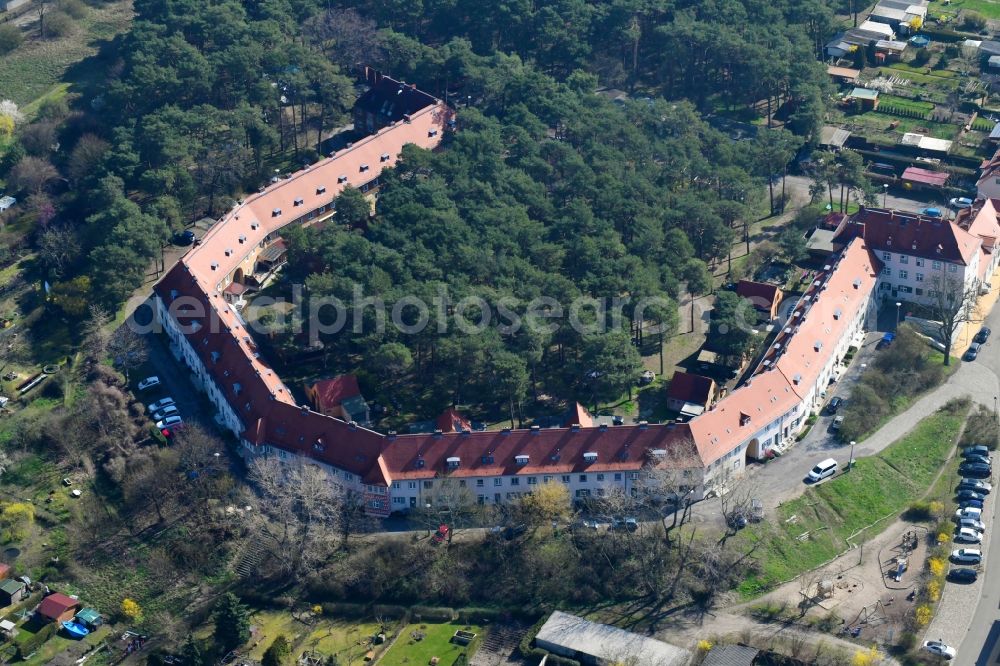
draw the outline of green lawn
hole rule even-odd
[[[361,666],[366,663],[365,656],[369,650],[374,650],[377,655],[381,647],[370,645],[372,637],[378,633],[380,626],[377,622],[319,618],[310,625],[294,618],[288,611],[257,611],[252,617],[255,645],[248,655],[257,662],[261,659],[264,652],[279,635],[284,635],[293,646],[293,653],[297,655],[310,650],[326,656],[335,655],[340,666]]]
[[[63,632],[58,633],[42,645],[31,658],[19,663],[31,666],[42,666],[49,663],[58,655],[64,651],[81,643],[89,645],[95,645],[103,640],[111,631],[110,627],[104,626],[81,640],[70,639],[64,636]],[[82,654],[82,647],[79,652]]]
[[[752,597],[821,564],[847,549],[850,537],[879,519],[901,512],[927,492],[941,467],[949,463],[947,456],[957,437],[966,416],[967,407],[958,413],[940,411],[920,422],[909,434],[892,444],[877,456],[858,459],[854,469],[816,487],[810,488],[800,497],[779,507],[777,521],[741,532],[735,538],[741,541],[739,549],[760,542],[755,556],[762,568],[758,574],[747,579],[739,588],[743,597]],[[866,536],[862,533],[851,540],[855,544],[865,540]],[[935,484],[935,495],[943,491]]]
[[[469,626],[456,623],[436,624],[410,624],[403,629],[400,636],[379,662],[383,666],[428,666],[432,657],[438,657],[442,666],[450,666],[461,653],[472,654],[482,635],[482,628],[477,626]],[[456,630],[467,630],[477,634],[477,638],[472,645],[466,647],[450,642]],[[411,637],[416,632],[423,632],[426,636],[418,641]]]
[[[1000,3],[996,0],[953,0],[946,8],[948,12],[952,14],[964,9],[978,12],[987,18],[994,19],[1000,19]],[[945,8],[941,3],[935,2],[928,8],[930,14],[935,16]]]
[[[131,21],[132,15],[131,1],[118,0],[111,3],[90,9],[85,17],[76,22],[78,28],[76,32],[62,39],[39,41],[31,38],[12,52],[0,58],[0,98],[11,99],[23,107],[44,96],[65,94],[66,88],[60,84],[71,66],[96,53],[99,41],[108,40],[125,30]],[[92,67],[80,72],[79,78],[100,73],[101,68]]]

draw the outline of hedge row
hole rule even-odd
[[[34,634],[30,635],[18,644],[18,658],[23,661],[57,633],[57,625],[54,621],[45,625]]]
[[[890,104],[880,104],[877,110],[879,112],[891,115],[922,120],[926,120],[931,111],[923,111],[923,112],[913,109],[894,106]]]

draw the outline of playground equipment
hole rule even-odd
[[[903,557],[896,557],[896,564],[897,564],[895,572],[893,575],[895,581],[900,582],[903,574],[907,569],[907,558]]]

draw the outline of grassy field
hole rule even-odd
[[[990,19],[1000,19],[1000,1],[996,0],[953,0],[947,7],[947,13],[952,14],[956,13],[960,10],[969,10],[977,12]],[[932,15],[937,15],[942,7],[941,3],[934,3],[929,9]]]
[[[91,8],[86,16],[77,22],[77,30],[66,38],[42,41],[30,39],[13,52],[0,58],[0,97],[12,100],[31,109],[31,103],[47,95],[64,95],[68,89],[67,82],[83,82],[88,74],[92,76],[97,68],[90,68],[89,72],[74,73],[71,81],[66,81],[66,75],[71,66],[96,53],[100,42],[111,38],[127,29],[132,17],[132,9],[130,0],[119,0],[97,8]]]
[[[967,406],[952,411],[941,411],[921,421],[909,434],[892,444],[877,456],[858,459],[854,468],[817,487],[809,488],[803,495],[779,508],[777,519],[773,524],[765,523],[755,530],[746,530],[736,537],[746,542],[739,547],[747,547],[755,541],[760,541],[756,555],[762,571],[741,584],[740,591],[744,597],[753,597],[809,569],[816,567],[845,550],[852,535],[879,519],[901,512],[927,492],[944,464],[949,464],[947,456],[957,437],[966,416]],[[854,536],[853,544],[863,540],[865,536]],[[934,495],[940,490],[935,483]]]
[[[450,666],[461,653],[472,654],[482,634],[482,627],[468,626],[455,623],[439,624],[410,624],[403,629],[400,636],[379,662],[383,666],[427,666],[433,657],[438,657],[442,666]],[[455,632],[463,629],[478,634],[476,639],[471,646],[460,646],[450,641]],[[418,641],[410,637],[416,632],[422,632],[426,636]]]
[[[293,646],[293,654],[298,655],[305,651],[314,651],[326,656],[335,655],[340,666],[360,666],[366,662],[365,656],[371,649],[378,653],[379,646],[370,647],[370,639],[379,632],[380,624],[369,621],[359,622],[321,618],[311,624],[307,624],[292,617],[288,611],[257,611],[252,617],[255,645],[249,653],[252,660],[260,661],[264,652],[279,635],[284,635]]]

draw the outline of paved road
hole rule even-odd
[[[879,195],[878,200],[878,205],[893,208],[898,210],[916,212],[928,206],[939,205],[932,202],[918,200],[898,195],[898,193],[889,192],[887,196]],[[786,190],[794,192],[805,197],[805,201],[809,201],[809,189],[812,183],[811,179],[805,176],[788,176],[786,180]],[[834,206],[839,208],[839,191],[834,189]],[[829,202],[828,194],[819,200]]]
[[[996,654],[1000,649],[1000,550],[994,548],[986,550],[986,563],[979,601],[960,646],[956,663],[983,666],[996,663]],[[983,402],[996,404],[994,396],[999,396],[998,379],[1000,375],[1000,345],[995,333],[975,363],[966,364],[962,368],[975,366],[984,374],[979,393]],[[996,307],[986,322],[995,332],[1000,331],[1000,307]],[[994,511],[990,527],[992,534],[1000,528],[1000,512]],[[965,595],[965,590],[950,584],[945,591],[945,595]],[[995,503],[999,491],[994,491],[991,504]]]

